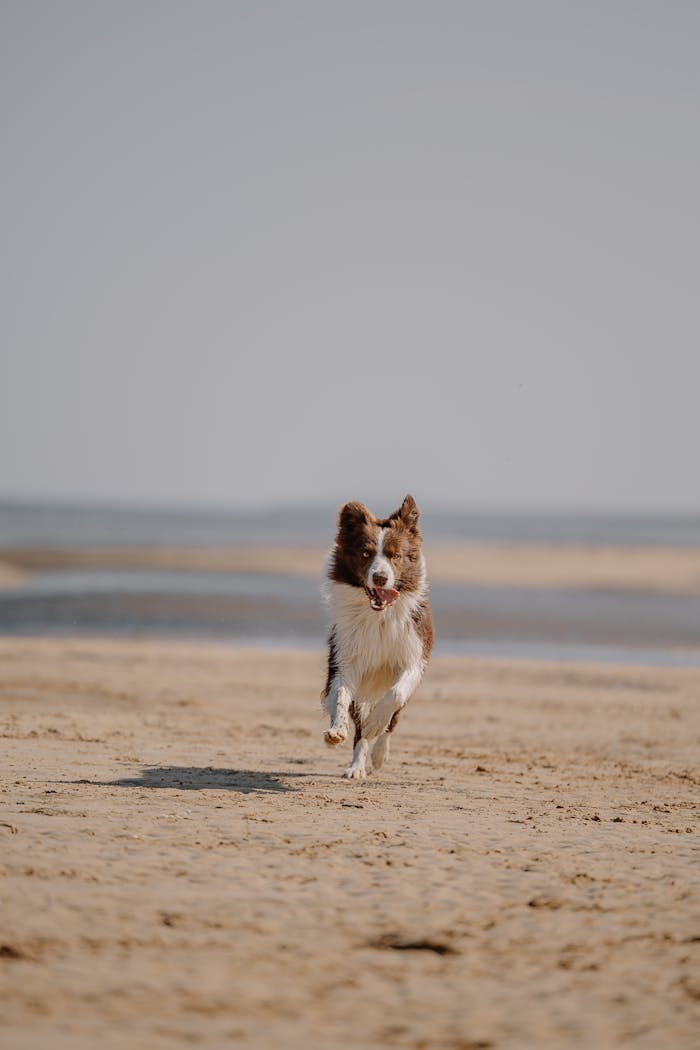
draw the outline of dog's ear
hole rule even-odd
[[[407,494],[404,499],[400,508],[395,514],[409,531],[417,535],[419,533],[418,524],[420,516],[420,511],[412,495]]]
[[[351,530],[363,524],[368,523],[371,519],[370,511],[360,502],[354,501],[346,504],[339,510],[338,526],[341,531]]]

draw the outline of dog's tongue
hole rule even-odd
[[[399,596],[399,591],[391,588],[376,588],[376,593],[382,602],[386,602],[388,606],[393,604]]]

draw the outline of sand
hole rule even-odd
[[[23,586],[29,577],[28,573],[15,565],[0,560],[0,591],[8,589],[12,589]]]
[[[700,1045],[699,672],[438,659],[398,728],[391,764],[361,784],[338,777],[349,750],[325,750],[318,704],[322,655],[144,642],[3,639],[0,643],[2,929],[0,933],[0,1043],[9,1050],[181,1046],[327,1048],[696,1048]]]
[[[700,548],[558,546],[526,544],[463,544],[428,545],[427,554],[431,581],[467,585],[526,587],[599,588],[686,594],[700,594]],[[240,547],[221,548],[133,547],[129,548],[23,549],[5,550],[1,553],[7,572],[23,573],[45,570],[83,569],[141,569],[180,571],[276,573],[319,579],[326,551],[319,547]],[[0,566],[0,589],[4,585]]]

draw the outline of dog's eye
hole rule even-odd
[[[364,550],[362,554],[363,559],[367,559],[371,557],[371,552],[368,550]]]

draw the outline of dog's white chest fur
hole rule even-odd
[[[419,667],[422,663],[422,643],[414,627],[413,614],[420,597],[399,597],[395,604],[381,612],[372,611],[363,590],[329,581],[326,594],[333,613],[335,647],[339,666],[343,668],[343,675],[356,700],[365,703],[380,699],[402,671],[410,667]]]

